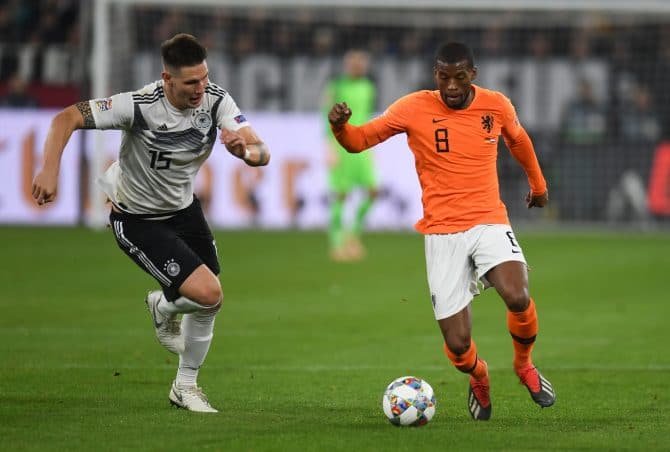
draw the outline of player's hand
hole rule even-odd
[[[543,194],[539,195],[532,195],[532,192],[529,192],[526,196],[526,203],[528,208],[536,207],[541,208],[547,204],[549,199],[547,190]]]
[[[351,110],[345,102],[343,102],[334,104],[328,114],[328,118],[330,123],[335,126],[342,126],[348,121],[352,114]]]
[[[221,143],[225,145],[226,149],[232,154],[239,158],[243,158],[247,147],[246,141],[239,133],[222,128],[220,137]]]
[[[42,169],[34,178],[32,186],[32,195],[38,205],[43,205],[47,203],[52,202],[57,198],[58,173]]]

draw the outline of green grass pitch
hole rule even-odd
[[[543,450],[670,450],[670,416],[669,289],[670,235],[516,232],[531,266],[531,290],[538,307],[541,328],[533,359],[557,390],[557,405],[548,409],[537,408],[511,371],[512,346],[506,329],[504,304],[491,290],[475,299],[473,335],[491,370],[493,417],[488,423],[473,423],[466,409],[467,377],[454,369],[445,358],[427,292],[422,236],[411,233],[378,233],[365,236],[370,255],[362,263],[336,264],[327,260],[325,235],[321,232],[217,231],[225,301],[217,320],[214,341],[199,380],[214,405],[223,411],[217,415],[198,415],[170,408],[167,397],[178,360],[158,345],[142,298],[156,284],[118,250],[109,230],[4,227],[0,229],[0,355],[0,450],[238,450],[242,451]],[[409,373],[426,379],[436,389],[437,414],[428,426],[417,429],[392,427],[381,411],[381,394],[390,380]]]

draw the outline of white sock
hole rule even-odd
[[[161,299],[156,307],[163,315],[172,315],[182,313],[191,313],[208,308],[186,297],[182,296],[171,302],[166,299],[164,294],[161,294]]]
[[[209,309],[183,315],[181,324],[185,347],[183,352],[180,356],[179,365],[176,378],[177,385],[191,386],[196,384],[198,372],[205,359],[209,349],[213,335],[214,322],[217,309]]]

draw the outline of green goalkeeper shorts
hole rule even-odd
[[[329,170],[329,184],[331,191],[338,193],[345,193],[357,188],[371,189],[377,187],[377,179],[373,164],[372,155],[367,152],[357,154],[340,154],[339,162]]]

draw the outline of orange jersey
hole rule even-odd
[[[379,117],[359,127],[347,124],[342,127],[332,127],[336,137],[349,152],[358,152],[373,146],[396,134],[406,133],[409,147],[414,154],[416,169],[422,190],[423,218],[415,224],[418,231],[425,234],[461,232],[479,224],[509,224],[506,208],[500,197],[496,162],[499,136],[503,136],[512,153],[527,174],[532,193],[538,196],[546,191],[546,184],[530,140],[519,122],[514,108],[509,99],[500,93],[473,85],[474,99],[467,108],[460,110],[450,109],[443,101],[438,91],[419,91],[403,97],[395,102]]]

